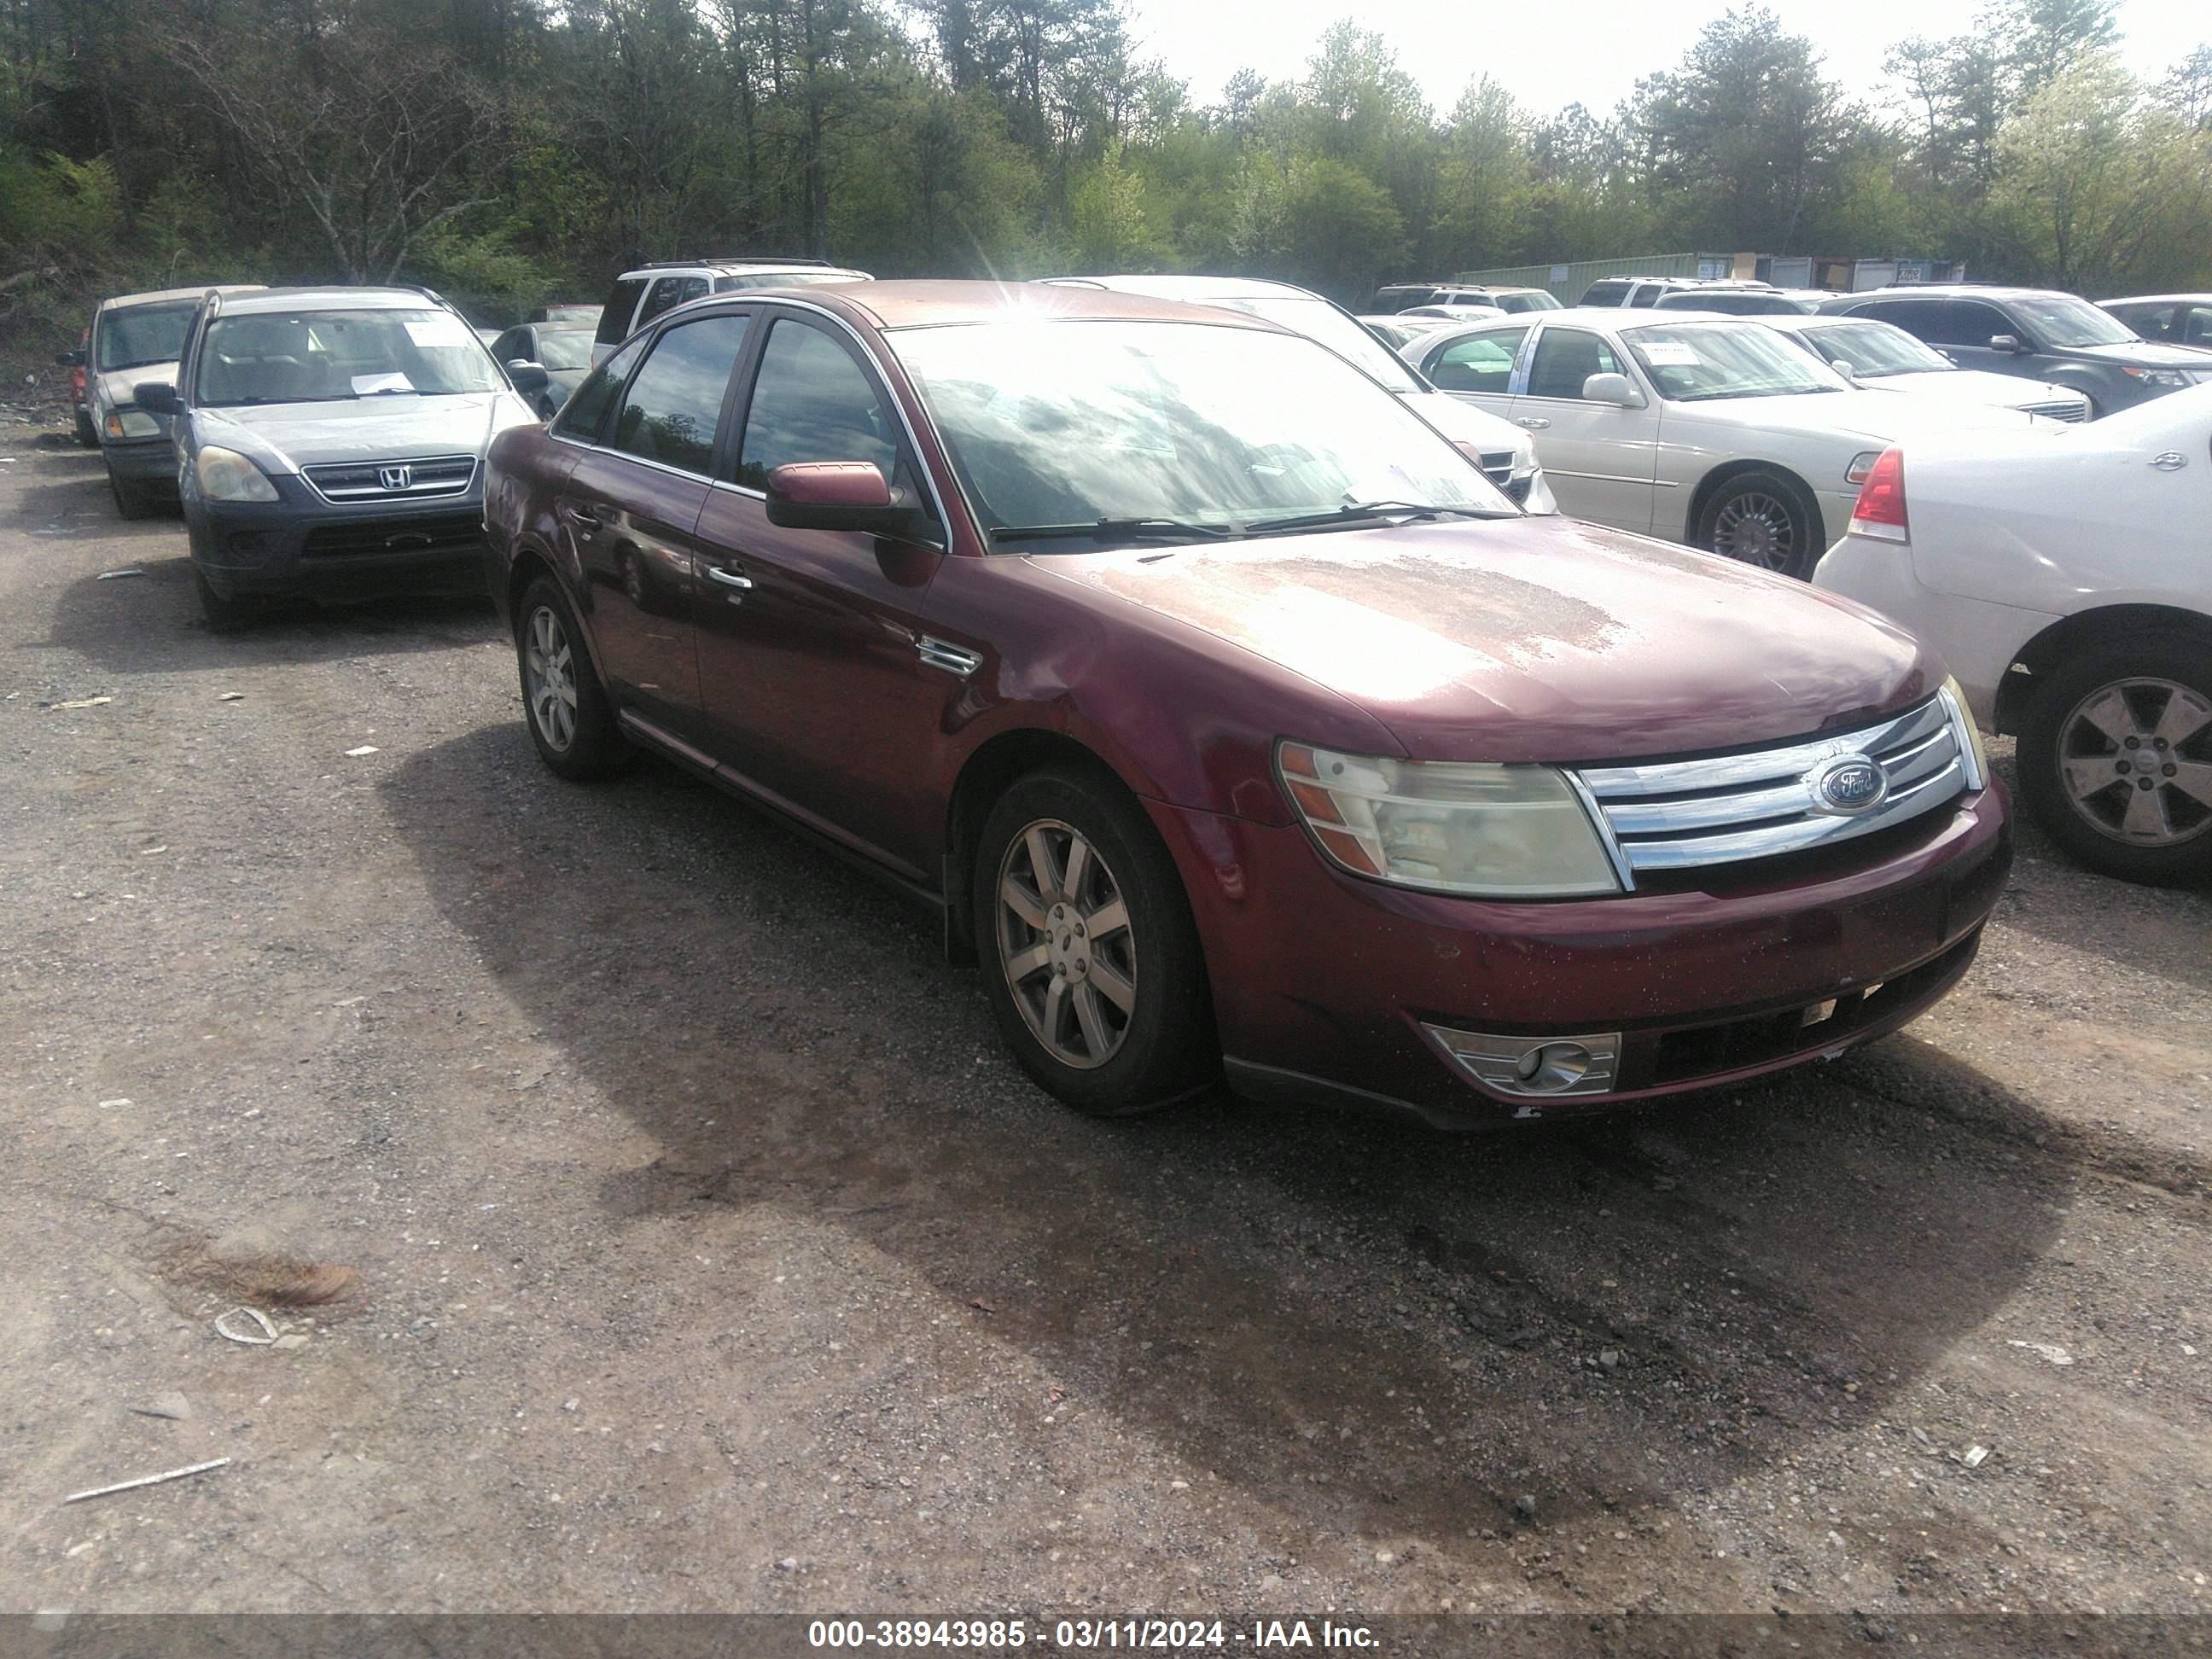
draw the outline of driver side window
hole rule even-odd
[[[775,321],[764,347],[747,414],[736,482],[746,488],[765,491],[771,471],[786,464],[817,461],[866,461],[876,465],[889,483],[914,487],[910,471],[902,468],[896,425],[870,379],[844,348],[821,329],[786,316]]]
[[[1580,330],[1553,327],[1546,329],[1538,342],[1531,365],[1527,396],[1583,401],[1584,382],[1594,374],[1624,373],[1620,361],[1607,343],[1599,336]]]

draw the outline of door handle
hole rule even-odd
[[[733,570],[709,565],[705,568],[709,579],[726,586],[740,590],[750,590],[754,585],[749,578]]]
[[[2149,464],[2154,469],[2168,472],[2179,471],[2187,465],[2186,457],[2178,451],[2165,451],[2152,458]]]
[[[1516,417],[1516,423],[1526,428],[1535,430],[1547,429],[1551,422],[1547,417]]]
[[[594,514],[577,507],[569,507],[565,509],[566,515],[573,524],[588,531],[596,531],[601,527],[602,520]]]

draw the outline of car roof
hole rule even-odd
[[[944,279],[868,281],[784,289],[763,289],[747,290],[742,298],[748,302],[781,297],[853,314],[851,319],[884,331],[1011,320],[1160,320],[1290,332],[1249,313],[1112,289],[1054,283]],[[739,296],[723,295],[692,302],[694,306],[728,302]]]
[[[2101,307],[2130,304],[2186,303],[2212,305],[2212,293],[2197,292],[2144,295],[2118,296],[2095,302]]]
[[[444,302],[428,291],[419,289],[374,286],[302,286],[260,289],[235,300],[227,299],[222,308],[225,315],[251,314],[300,308],[304,303],[324,308],[363,310],[445,307]]]
[[[2061,289],[2021,285],[1970,284],[1893,284],[1881,288],[1833,295],[1838,299],[1919,297],[1997,299],[2058,295],[2076,297]]]
[[[264,284],[217,284],[143,292],[106,297],[100,301],[97,309],[101,311],[167,302],[198,301],[211,291],[227,295],[262,291]]]
[[[1194,274],[1121,274],[1103,276],[1042,278],[1046,285],[1079,288],[1088,285],[1113,291],[1203,303],[1237,298],[1315,300],[1320,297],[1310,291],[1284,283],[1264,279]]]
[[[623,271],[620,281],[665,276],[681,276],[689,272],[702,271],[726,274],[752,274],[790,270],[866,278],[868,273],[816,260],[767,258],[755,259],[705,258],[695,261],[659,261]]]

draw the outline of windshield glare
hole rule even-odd
[[[1320,343],[1395,392],[1415,392],[1423,389],[1405,364],[1355,321],[1323,300],[1262,296],[1206,301],[1212,304],[1263,319]]]
[[[1863,319],[1805,329],[1801,335],[1830,363],[1849,363],[1854,374],[1861,380],[1877,379],[1902,374],[1955,371],[1957,366],[1916,337],[1891,324]]]
[[[1377,500],[1516,516],[1518,511],[1435,430],[1345,362],[1308,340],[1247,329],[1159,322],[1071,321],[936,327],[901,331],[888,337],[930,408],[964,489],[985,526],[1093,524],[1102,520],[1164,519],[1227,527]]]
[[[592,334],[587,331],[578,330],[561,332],[542,332],[538,336],[538,362],[549,370],[575,370],[589,368]]]
[[[198,301],[190,300],[178,304],[136,307],[107,312],[100,318],[96,368],[102,372],[175,362],[180,355],[183,341]]]
[[[2072,348],[2133,342],[2140,338],[2131,329],[2106,311],[2069,295],[2050,295],[2012,300],[2011,306],[2033,329],[2039,342],[2050,346]]]
[[[1666,399],[1682,402],[1826,392],[1847,389],[1847,384],[1831,369],[1760,325],[1650,325],[1624,331],[1621,337]]]
[[[343,400],[394,394],[445,395],[495,391],[505,383],[485,347],[466,324],[449,313],[434,309],[264,312],[217,318],[198,356],[198,402],[210,406]]]

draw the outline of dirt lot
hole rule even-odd
[[[2032,834],[1979,964],[1951,1001],[1903,1034],[1817,1073],[1582,1129],[1476,1138],[1216,1101],[1152,1121],[1088,1123],[1040,1097],[1001,1054],[973,975],[943,965],[925,921],[866,880],[662,767],[592,791],[545,775],[524,737],[511,659],[487,608],[308,615],[230,640],[200,625],[175,520],[119,525],[92,456],[0,429],[0,1607],[95,1610],[1873,1609],[2212,1610],[2212,901],[2116,886],[2062,865]],[[211,1328],[268,1252],[357,1271],[349,1297],[276,1317],[296,1344],[234,1346]],[[64,1508],[77,1489],[225,1455],[230,1466],[187,1481]]]

